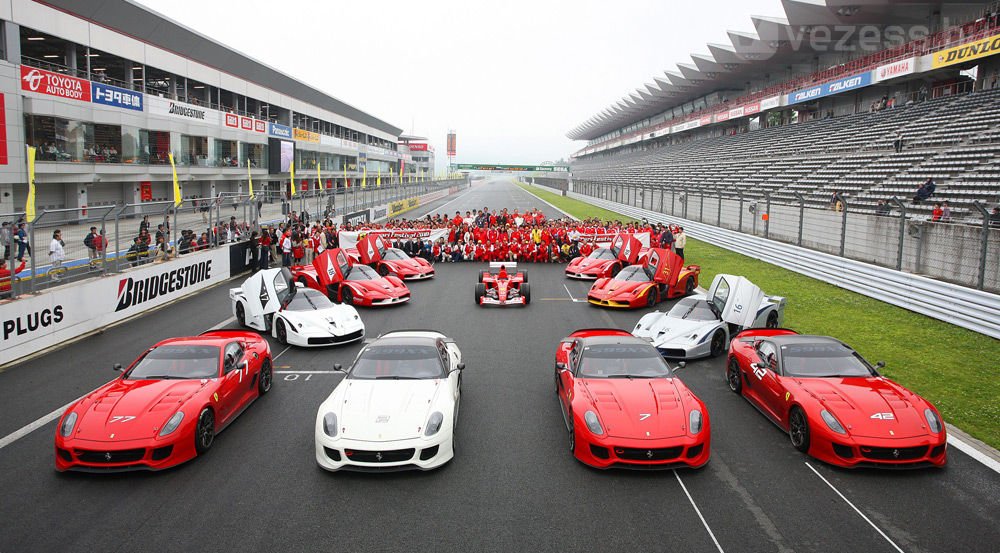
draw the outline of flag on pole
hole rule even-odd
[[[366,188],[367,184],[367,166],[365,166],[363,170],[363,176],[362,180],[361,185],[362,188]]]
[[[317,168],[316,166],[317,174],[317,191],[322,190],[323,186],[322,184],[321,173],[321,163],[317,161]]]
[[[290,191],[291,197],[296,197],[295,174],[294,160],[290,164]]]
[[[347,164],[345,163],[343,168],[344,174],[344,183],[345,189],[348,185],[347,168]]]
[[[174,206],[178,207],[182,204],[182,199],[175,165],[175,161],[171,152],[168,157],[171,166],[173,186]]]
[[[377,187],[381,187],[381,166],[380,164],[378,171],[378,173],[376,181],[376,185]]]
[[[251,167],[251,163],[250,159],[247,159],[248,176],[249,190],[249,198],[254,199],[255,197],[252,180]]]
[[[25,214],[26,220],[29,224],[34,221],[36,217],[35,182],[35,166],[36,148],[29,145],[27,149],[28,175],[28,193],[25,208]]]
[[[401,160],[399,164],[399,182],[402,183],[403,181],[403,176],[404,164],[402,160]]]

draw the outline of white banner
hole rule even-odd
[[[379,229],[355,231],[342,231],[338,234],[340,247],[346,249],[356,248],[360,235],[374,234],[383,236],[393,241],[398,238],[402,240],[409,238],[418,238],[421,240],[430,240],[433,242],[441,238],[447,238],[450,229],[414,229],[386,228],[384,229]]]
[[[903,76],[912,74],[916,72],[916,58],[909,58],[892,63],[880,66],[875,70],[873,81],[877,83]]]
[[[567,232],[568,237],[572,240],[580,240],[586,242],[594,242],[601,247],[608,247],[614,237],[622,233],[616,231],[602,232],[583,233],[575,231]],[[641,243],[644,248],[650,247],[651,236],[649,232],[634,233],[634,235]]]
[[[175,120],[196,124],[202,124],[214,126],[222,126],[222,117],[219,111],[201,106],[194,105],[151,95],[146,95],[147,108],[150,114]]]
[[[209,251],[186,255],[169,263],[155,263],[142,268],[76,285],[71,284],[33,297],[24,297],[0,306],[0,357],[4,362],[16,360],[51,346],[62,343],[205,288],[230,277],[230,252],[228,246]]]
[[[764,111],[778,107],[780,104],[781,96],[773,96],[775,97],[766,98],[760,101],[760,111]]]

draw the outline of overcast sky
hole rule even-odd
[[[137,0],[153,10],[410,132],[429,137],[435,146],[439,167],[446,163],[445,142],[448,129],[457,131],[458,163],[536,163],[564,158],[584,145],[567,139],[564,133],[679,62],[691,63],[690,53],[707,53],[706,42],[728,43],[726,29],[753,31],[750,15],[783,16],[779,0],[570,0],[510,0],[487,2],[475,0],[390,0],[345,2],[337,0],[242,0],[238,2],[214,2],[203,0]]]

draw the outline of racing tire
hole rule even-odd
[[[484,281],[484,275],[488,272],[486,271],[479,271],[479,275],[478,280],[479,283],[483,283]]]
[[[353,295],[351,288],[344,286],[341,292],[342,303],[346,305],[353,305],[354,300]]]
[[[696,285],[695,281],[693,277],[689,276],[686,281],[685,288],[685,295],[691,295],[695,291]]]
[[[725,333],[722,329],[718,329],[712,334],[710,349],[710,357],[717,357],[725,351]]]
[[[302,284],[304,286],[308,287],[308,282],[306,278],[301,276],[299,278],[298,276],[297,282]]]
[[[521,271],[521,272],[523,283],[528,283],[528,271],[526,270]]]
[[[569,425],[569,429],[568,433],[569,441],[569,451],[575,458],[575,430],[573,421],[570,418]]]
[[[477,305],[481,304],[481,300],[485,295],[486,291],[484,283],[480,282],[481,283],[477,283],[475,293],[475,300]]]
[[[390,273],[389,267],[383,264],[379,266],[377,271],[380,276],[385,277],[389,275]]]
[[[766,328],[772,329],[778,327],[778,315],[776,311],[772,311],[768,316],[765,324]]]
[[[275,336],[278,342],[283,345],[288,345],[287,333],[287,329],[284,320],[279,317],[275,322]]]
[[[529,283],[525,282],[520,285],[520,294],[524,297],[525,301],[525,305],[530,304],[531,296]]]
[[[651,287],[647,293],[647,307],[653,308],[658,302],[658,292],[655,287]]]
[[[236,306],[236,320],[238,325],[242,328],[246,327],[245,316],[245,309],[242,302],[238,302]]]
[[[195,430],[194,441],[195,439],[195,448],[198,455],[203,455],[209,450],[214,442],[215,434],[215,418],[214,413],[211,409],[206,407],[200,413]]]
[[[273,373],[271,360],[266,357],[260,369],[258,379],[258,393],[261,397],[270,391],[273,380]]]
[[[810,442],[810,436],[808,420],[806,416],[801,409],[797,407],[793,407],[789,415],[789,437],[792,444],[797,450],[803,453],[808,453]]]
[[[735,357],[730,359],[727,366],[726,379],[730,390],[735,393],[741,394],[742,386],[742,376],[738,360]]]

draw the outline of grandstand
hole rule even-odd
[[[731,197],[761,198],[768,194],[773,201],[797,203],[799,194],[810,207],[828,207],[835,191],[843,195],[851,211],[872,212],[880,200],[902,199],[910,215],[929,216],[934,202],[949,201],[952,220],[983,221],[973,202],[992,205],[1000,201],[1000,65],[988,46],[1000,43],[996,3],[966,3],[961,13],[949,2],[925,2],[900,5],[881,0],[869,0],[856,7],[857,24],[928,20],[941,29],[921,39],[845,61],[843,54],[822,54],[801,44],[802,51],[788,51],[788,44],[773,37],[816,27],[822,14],[844,16],[843,6],[833,2],[804,11],[801,2],[784,1],[788,19],[753,18],[759,36],[733,33],[733,49],[709,45],[716,58],[714,66],[706,67],[706,56],[693,55],[697,68],[681,63],[681,73],[670,72],[568,133],[569,138],[590,140],[574,157],[572,171],[574,183],[624,187],[655,187]],[[747,81],[738,87],[727,73],[747,70],[755,67],[757,75],[787,75],[783,82]],[[914,205],[912,199],[918,186],[930,178],[938,185],[931,201]],[[981,53],[960,64],[940,61],[953,51],[971,51]],[[790,76],[785,69],[804,59],[813,59],[812,70]],[[756,59],[746,51],[764,46],[772,48],[766,59]],[[816,101],[800,101],[803,92],[815,92]],[[740,57],[739,63],[722,63],[723,56]],[[902,75],[883,78],[902,68]],[[843,83],[863,83],[855,89]],[[958,19],[962,25],[946,25]]]

